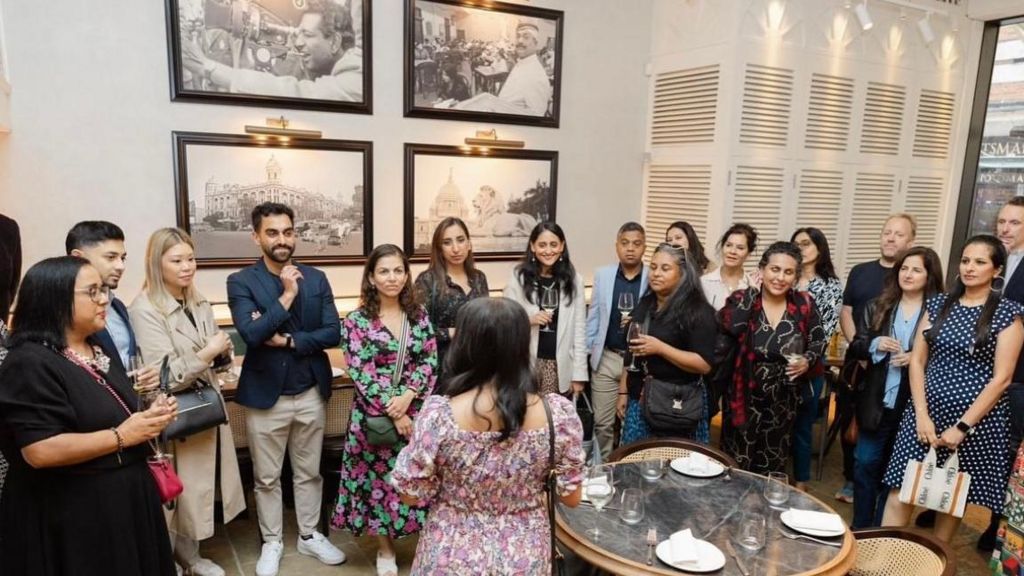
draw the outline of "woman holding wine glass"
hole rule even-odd
[[[213,394],[220,394],[220,383],[213,367],[230,362],[231,341],[227,334],[217,327],[210,304],[194,286],[196,268],[193,241],[187,233],[177,228],[162,228],[151,234],[146,251],[146,273],[143,291],[130,306],[130,317],[145,364],[159,366],[165,355],[168,359],[171,392],[180,392],[199,385]],[[230,424],[225,424],[170,442],[168,449],[185,488],[167,522],[174,537],[174,552],[177,562],[191,574],[199,576],[221,576],[225,571],[199,554],[199,542],[214,535],[215,494],[220,494],[224,522],[228,522],[246,508]]]
[[[689,386],[704,387],[703,376],[711,371],[716,327],[713,310],[702,293],[698,274],[685,250],[663,242],[654,250],[648,274],[650,289],[640,300],[633,312],[627,334],[630,354],[630,363],[620,382],[617,412],[623,420],[622,443],[627,444],[652,436],[696,437],[700,422],[693,429],[653,430],[644,419],[641,403],[644,382],[649,378]],[[700,391],[701,403],[705,395]]]
[[[539,378],[540,394],[582,392],[588,379],[585,326],[586,310],[582,276],[577,273],[570,259],[564,232],[560,226],[552,222],[540,222],[531,232],[523,259],[516,267],[504,290],[504,296],[519,303],[529,315],[531,328],[531,351]]]
[[[175,568],[159,494],[145,460],[152,453],[149,445],[174,418],[178,407],[173,399],[140,413],[133,410],[137,400],[123,368],[105,355],[93,335],[105,327],[110,294],[98,271],[82,257],[67,256],[43,260],[26,271],[18,296],[9,351],[0,371],[0,447],[9,462],[0,515],[0,555],[3,573],[14,576],[135,576],[139,575],[174,576]],[[144,370],[138,377],[145,386],[156,385],[156,371]]]
[[[792,428],[800,398],[800,387],[808,385],[807,378],[812,377],[827,344],[818,314],[811,295],[796,290],[801,268],[801,250],[791,242],[774,242],[760,258],[761,287],[733,293],[718,314],[719,333],[715,351],[716,372],[713,381],[714,391],[723,394],[722,448],[737,460],[742,468],[761,474],[784,471],[790,453]]]

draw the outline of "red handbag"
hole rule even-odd
[[[156,459],[150,458],[147,462],[150,471],[156,484],[159,495],[163,504],[167,504],[171,502],[183,492],[183,483],[171,465],[169,459]]]

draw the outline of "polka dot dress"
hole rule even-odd
[[[930,345],[929,356],[925,371],[925,392],[929,415],[934,423],[938,434],[955,425],[992,378],[997,335],[1024,312],[1024,306],[1004,298],[999,304],[991,322],[991,332],[986,344],[978,349],[973,349],[976,328],[983,306],[966,307],[955,303],[935,341]],[[961,469],[972,475],[967,501],[1000,512],[1003,506],[1008,473],[1009,407],[1004,396],[976,427],[975,433],[960,444],[959,453]],[[907,463],[911,460],[923,460],[928,446],[917,441],[915,412],[912,405],[908,405],[900,425],[893,452],[883,483],[896,489],[901,485]],[[941,294],[928,300],[926,306],[930,318],[936,317],[947,295]],[[938,460],[941,466],[951,452],[945,449],[938,449]]]

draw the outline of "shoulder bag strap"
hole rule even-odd
[[[549,436],[549,447],[548,470],[545,479],[548,513],[550,532],[551,564],[552,574],[560,574],[558,567],[558,555],[556,544],[555,502],[557,495],[554,467],[555,467],[555,433],[552,415],[547,400],[541,395],[541,400],[546,414]]]
[[[404,365],[407,347],[407,341],[409,329],[409,322],[407,313],[402,312],[402,326],[398,342],[399,344],[395,371],[392,378],[392,386],[396,387],[400,384],[403,377]]]

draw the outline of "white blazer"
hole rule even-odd
[[[558,373],[559,390],[564,393],[570,389],[572,381],[588,381],[586,338],[585,330],[586,316],[585,294],[582,276],[577,273],[574,280],[575,294],[570,303],[564,297],[559,299],[558,320],[556,339],[556,357]],[[527,300],[514,269],[503,291],[504,296],[519,303],[525,310],[531,316],[540,310],[539,306]],[[531,326],[531,359],[536,359],[538,344],[538,326]]]

